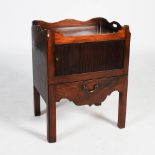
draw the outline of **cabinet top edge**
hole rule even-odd
[[[100,17],[95,17],[97,18],[92,18],[88,20],[82,21],[83,20],[70,19],[66,19],[55,22],[49,22],[41,20],[33,20],[32,22],[32,26],[37,25],[41,27],[43,29],[51,30],[51,31],[55,29],[56,28],[74,27],[89,26],[101,26],[106,27],[113,29],[113,31],[117,31],[121,29],[123,27],[116,21],[109,22],[107,19]]]

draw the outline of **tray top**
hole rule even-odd
[[[97,18],[94,18],[87,21],[80,21],[72,19],[67,19],[57,22],[52,23],[48,23],[43,21],[39,21],[37,20],[33,21],[33,26],[37,26],[41,31],[45,31],[43,30],[53,33],[55,36],[55,43],[57,44],[61,44],[77,42],[84,42],[105,40],[109,39],[110,40],[117,39],[121,39],[125,37],[125,34],[124,27],[122,27],[117,21],[109,22],[105,19],[100,17]]]

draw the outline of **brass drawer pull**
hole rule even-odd
[[[92,93],[96,91],[99,86],[98,84],[94,85],[94,88],[91,90],[90,91],[84,83],[83,88],[83,89],[89,93]]]

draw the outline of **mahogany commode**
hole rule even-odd
[[[40,109],[40,97],[41,95],[47,105],[47,138],[49,142],[56,142],[56,102],[63,98],[66,98],[72,101],[77,105],[93,105],[91,104],[100,105],[105,100],[108,95],[117,90],[119,94],[118,127],[123,129],[125,125],[127,93],[128,73],[129,56],[130,38],[129,26],[122,26],[117,22],[109,22],[103,18],[94,18],[87,21],[79,21],[71,19],[68,19],[53,23],[49,23],[42,21],[38,21],[36,20],[32,22],[32,42],[33,72],[34,94],[34,110],[35,116],[39,116],[41,114]]]

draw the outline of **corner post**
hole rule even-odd
[[[48,94],[47,111],[47,139],[49,143],[53,143],[56,142],[56,106],[55,85],[50,82],[54,79],[55,75],[54,52],[54,33],[52,31],[48,30],[47,33],[48,47],[47,64],[48,81]]]

